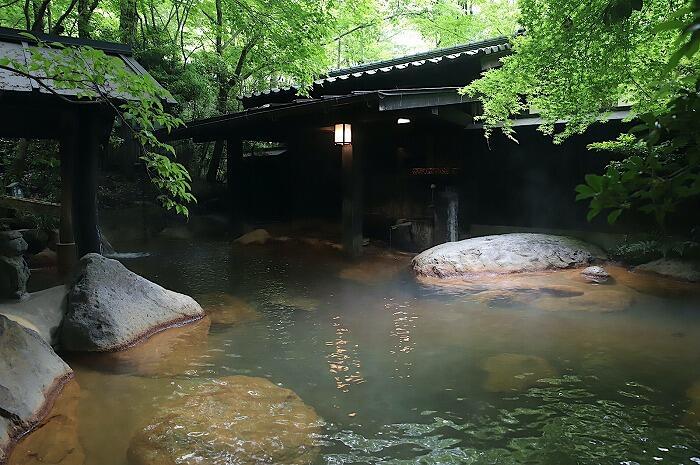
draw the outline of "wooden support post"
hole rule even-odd
[[[101,253],[101,243],[98,225],[97,193],[99,157],[102,143],[106,143],[110,131],[113,118],[100,113],[89,113],[78,116],[78,125],[76,149],[74,158],[73,207],[72,218],[79,258],[89,253]]]
[[[447,209],[446,218],[447,242],[455,242],[459,240],[459,224],[458,220],[459,200],[458,190],[453,187],[448,187],[445,192],[446,208]]]
[[[244,191],[242,171],[243,171],[242,160],[243,153],[242,140],[238,137],[233,137],[226,140],[226,149],[227,163],[226,167],[227,175],[227,184],[229,196],[229,210],[230,216],[234,229],[239,229],[243,221],[245,210]]]
[[[70,132],[60,140],[60,146],[59,150],[60,158],[61,196],[60,218],[59,229],[59,241],[57,245],[57,257],[59,273],[65,275],[71,272],[77,260],[77,251],[74,237],[72,212],[73,192],[74,181],[73,177],[74,169],[74,156],[76,149],[76,133]]]
[[[353,144],[341,145],[342,150],[343,194],[342,212],[343,222],[343,246],[346,256],[353,258],[359,257],[361,255],[363,243],[363,235],[362,216],[363,212],[362,201],[362,179],[361,160],[359,156],[358,150],[353,150]]]

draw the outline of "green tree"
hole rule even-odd
[[[431,0],[425,3],[425,14],[417,15],[412,21],[425,39],[435,47],[447,47],[468,42],[501,36],[509,36],[514,34],[517,28],[518,10],[515,0]]]
[[[606,119],[606,115],[622,104],[630,104],[633,115],[662,112],[673,98],[692,87],[691,79],[700,70],[700,59],[687,59],[667,73],[667,59],[673,54],[678,33],[672,30],[659,31],[657,26],[671,19],[687,3],[675,0],[594,0],[587,2],[571,0],[520,0],[521,22],[527,32],[513,40],[514,54],[503,59],[503,67],[491,70],[464,90],[467,94],[481,97],[485,113],[480,117],[488,132],[499,127],[507,134],[512,135],[511,119],[517,115],[529,112],[538,113],[545,123],[540,127],[545,133],[554,135],[556,143],[573,134],[582,133],[593,123]],[[555,121],[566,120],[560,132],[555,134]],[[622,10],[621,16],[611,17],[618,8]],[[615,6],[628,5],[629,9]]]
[[[659,227],[663,229],[668,215],[676,210],[688,200],[700,197],[700,75],[697,73],[688,80],[693,83],[690,88],[681,90],[660,113],[649,112],[639,116],[641,123],[633,129],[632,134],[623,134],[617,141],[591,145],[594,150],[604,150],[617,155],[619,159],[610,163],[602,175],[587,175],[585,184],[577,186],[578,200],[590,200],[589,218],[593,218],[603,211],[608,211],[608,221],[613,224],[624,211],[637,210],[652,215]],[[692,60],[698,53],[700,46],[700,0],[694,0],[693,6],[679,11],[671,20],[660,26],[659,30],[680,29],[679,46],[669,60],[668,73],[684,65],[684,60]]]

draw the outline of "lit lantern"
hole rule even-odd
[[[335,124],[335,135],[334,140],[336,145],[346,145],[352,143],[351,124],[344,123]]]
[[[397,124],[407,124],[411,123],[411,120],[407,118],[398,118],[397,120]]]

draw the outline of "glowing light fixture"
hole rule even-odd
[[[397,124],[408,124],[412,121],[410,119],[406,118],[398,118],[397,120]]]
[[[346,145],[352,143],[352,139],[351,124],[343,123],[335,124],[335,135],[334,140],[336,145]]]

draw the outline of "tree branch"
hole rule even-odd
[[[324,45],[327,45],[332,42],[338,41],[344,37],[364,28],[370,27],[382,22],[387,21],[401,17],[410,16],[421,16],[429,12],[429,10],[424,10],[413,12],[402,12],[396,13],[377,19],[364,23],[358,25],[346,31],[332,39],[332,40]]]
[[[98,101],[88,101],[72,100],[61,94],[47,84],[42,81],[47,80],[51,78],[44,78],[32,75],[29,73],[10,67],[11,66],[0,65],[0,69],[3,69],[11,72],[28,78],[37,82],[39,86],[40,86],[55,96],[68,103],[73,104],[92,104],[101,103]]]
[[[34,22],[31,28],[32,32],[42,32],[43,28],[43,20],[48,6],[51,0],[43,0],[38,9],[36,9],[34,16]]]
[[[61,28],[62,24],[77,4],[77,0],[72,0],[64,13],[59,17],[54,25],[51,29],[51,34],[58,34],[59,28]]]

